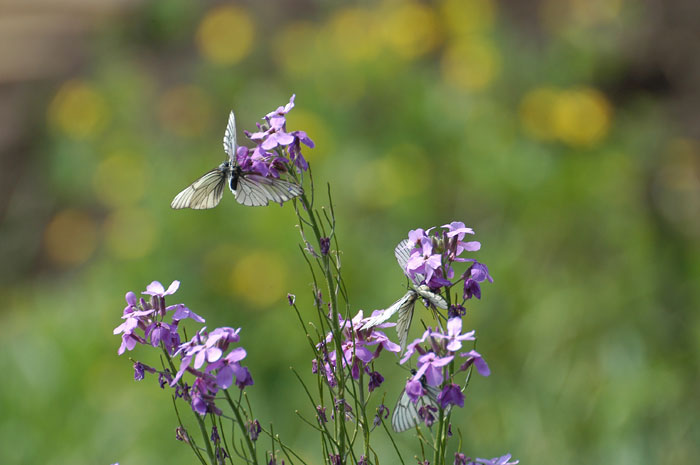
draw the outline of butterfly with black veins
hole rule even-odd
[[[303,194],[302,186],[281,179],[266,177],[254,172],[245,171],[236,163],[236,128],[234,112],[231,111],[223,140],[223,146],[228,158],[216,168],[206,173],[177,195],[170,204],[173,209],[189,208],[194,209],[210,209],[218,205],[222,197],[226,184],[230,189],[239,203],[246,206],[266,206],[271,202],[282,203]]]
[[[432,410],[432,412],[425,412],[434,415],[439,411],[439,403],[438,401],[439,389],[426,384],[421,377],[421,383],[426,393],[422,396],[414,403],[404,389],[401,393],[393,412],[391,422],[393,430],[398,433],[414,428],[424,422],[419,411],[422,407]],[[452,407],[448,405],[447,409]]]
[[[394,314],[398,312],[398,316],[396,328],[398,335],[401,348],[405,349],[409,331],[415,308],[415,304],[419,296],[429,303],[428,304],[437,308],[445,310],[448,306],[446,300],[441,296],[433,291],[426,284],[419,284],[426,278],[421,274],[417,273],[413,278],[408,277],[412,282],[412,286],[402,297],[380,313],[369,318],[364,324],[361,329],[368,329],[388,321]],[[408,239],[405,239],[399,243],[395,249],[395,255],[398,263],[404,273],[406,273],[406,265],[410,258],[411,250]]]

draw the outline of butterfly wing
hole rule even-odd
[[[418,411],[422,406],[427,405],[439,409],[439,405],[437,401],[437,396],[440,391],[434,386],[424,385],[427,395],[423,396],[415,403],[413,403],[407,393],[403,390],[395,407],[392,417],[392,428],[398,433],[411,429],[424,422],[420,417]]]
[[[442,296],[438,294],[431,291],[427,285],[421,285],[415,288],[416,292],[422,297],[426,299],[431,304],[436,307],[444,310],[448,308],[447,302]]]
[[[418,415],[418,405],[413,403],[407,393],[403,390],[397,402],[393,412],[391,422],[393,430],[398,433],[411,429],[418,425],[420,423],[420,419]]]
[[[223,145],[224,151],[229,155],[229,160],[234,161],[235,159],[235,154],[237,146],[236,141],[236,129],[235,116],[233,111],[231,111],[223,139]]]
[[[409,277],[413,283],[417,286],[424,281],[425,277],[424,275],[418,273],[412,278],[407,274],[406,270],[406,266],[410,258],[413,248],[409,244],[409,239],[404,239],[396,246],[395,251],[395,256],[399,265],[404,273]]]
[[[268,205],[270,201],[282,204],[284,202],[303,194],[303,190],[301,186],[281,179],[270,178],[255,174],[249,173],[241,173],[238,179],[238,183],[236,187],[235,196],[238,202],[246,206],[264,206]]]
[[[402,351],[405,349],[409,331],[415,308],[415,302],[417,298],[417,295],[414,291],[412,300],[401,307],[399,311],[396,328],[399,340],[399,344],[401,347]]]
[[[398,311],[401,315],[401,310],[407,306],[413,307],[418,295],[413,290],[409,290],[405,295],[390,306],[377,315],[369,318],[361,328],[362,330],[371,328],[385,322]]]
[[[209,209],[215,207],[220,201],[222,197],[227,178],[227,173],[219,169],[215,169],[208,172],[199,178],[175,197],[171,203],[171,208],[176,209],[188,208],[197,209]]]

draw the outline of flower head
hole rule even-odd
[[[439,394],[437,399],[443,409],[447,408],[449,405],[453,405],[461,407],[465,406],[464,405],[464,395],[460,387],[454,383],[450,383],[445,386]]]
[[[458,317],[448,319],[447,328],[447,335],[440,332],[432,332],[431,336],[442,339],[446,339],[448,341],[446,345],[448,351],[455,352],[462,348],[462,341],[471,341],[475,340],[475,331],[473,330],[463,334],[461,333],[462,327],[462,319]]]

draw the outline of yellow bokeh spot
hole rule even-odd
[[[572,146],[590,146],[596,144],[606,136],[609,130],[611,122],[611,107],[604,95],[595,89],[583,88],[584,89],[569,90],[562,92],[556,102],[554,110],[555,131],[558,138],[563,142]]]
[[[104,224],[104,232],[107,246],[112,256],[122,259],[135,259],[140,258],[148,254],[154,246],[157,233],[156,226],[156,221],[147,210],[140,208],[120,208],[109,215]]]
[[[440,13],[446,29],[452,34],[456,36],[478,32],[489,29],[493,25],[496,12],[496,7],[493,0],[444,0],[440,7]]]
[[[419,57],[433,50],[438,44],[440,40],[439,29],[435,12],[427,5],[411,2],[399,3],[389,3],[376,13],[381,17],[382,36],[388,48],[404,59],[409,59]]]
[[[85,139],[95,135],[104,127],[109,117],[107,105],[104,99],[94,86],[86,82],[78,80],[72,80],[63,84],[54,97],[48,108],[48,119],[51,124],[70,137],[77,139]]]
[[[250,53],[253,44],[254,28],[253,22],[248,12],[238,7],[227,5],[214,8],[207,13],[199,25],[196,37],[198,47],[203,57],[212,63],[219,65],[232,65],[238,63]]]
[[[541,140],[552,140],[557,139],[571,146],[581,147],[594,145],[603,139],[609,131],[611,123],[612,108],[605,96],[597,90],[590,88],[585,88],[562,90],[544,87],[532,90],[525,95],[520,106],[520,119],[525,131],[535,138]]]
[[[82,263],[89,259],[95,250],[97,243],[97,225],[90,215],[82,211],[69,209],[57,213],[49,223],[44,234],[45,249],[50,260],[58,265],[74,265]]]
[[[315,58],[316,46],[318,38],[318,28],[314,23],[306,21],[291,23],[274,36],[272,51],[277,62],[285,71],[295,76],[304,77],[316,72],[317,68],[314,63]]]
[[[446,82],[455,87],[467,91],[479,91],[490,85],[499,74],[501,67],[501,59],[498,51],[491,41],[481,37],[469,36],[450,44],[446,49],[442,58],[441,67],[443,78]]]
[[[521,123],[525,131],[535,139],[544,140],[553,140],[556,138],[555,117],[554,112],[559,94],[557,89],[546,87],[541,87],[529,91],[523,98],[520,104],[519,113]]]
[[[207,129],[211,120],[211,105],[209,96],[199,87],[192,85],[181,85],[167,90],[160,98],[158,105],[158,117],[164,128],[179,136],[186,137],[192,137],[200,135]]]
[[[378,39],[376,20],[376,15],[365,9],[357,7],[342,9],[335,14],[328,23],[326,32],[333,55],[337,55],[341,62],[352,64],[373,59],[377,57],[380,50],[377,46]]]
[[[146,181],[143,158],[126,152],[119,152],[109,156],[99,164],[93,178],[93,186],[98,199],[101,203],[109,207],[119,207],[131,205],[139,201],[145,192]]]
[[[257,307],[268,307],[280,302],[284,298],[288,274],[285,263],[276,255],[271,252],[259,250],[249,254],[236,261],[230,275],[230,282],[235,293]]]

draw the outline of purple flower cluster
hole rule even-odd
[[[460,257],[465,252],[474,252],[480,250],[481,244],[477,241],[464,241],[467,234],[473,235],[474,231],[461,222],[452,222],[442,226],[439,230],[435,228],[411,230],[408,235],[409,258],[405,265],[405,273],[414,281],[421,281],[435,291],[444,286],[448,287],[453,285],[455,274],[452,264],[456,262],[468,262],[472,264],[459,278],[464,280],[464,300],[470,299],[472,296],[481,297],[480,283],[486,280],[493,282],[486,266],[473,259]]]
[[[310,148],[314,148],[314,143],[304,131],[287,132],[286,125],[286,115],[294,106],[295,95],[292,96],[288,104],[280,107],[276,110],[267,114],[264,118],[265,123],[258,125],[258,131],[253,133],[245,131],[246,136],[256,143],[256,147],[250,148],[242,146],[237,148],[236,155],[236,161],[243,171],[252,171],[267,177],[279,178],[281,172],[288,171],[288,166],[295,165],[299,171],[308,171],[308,164],[302,154],[301,149],[302,144]]]
[[[399,345],[393,342],[382,332],[376,329],[394,325],[392,322],[366,330],[359,329],[364,325],[363,313],[361,309],[352,320],[346,320],[340,317],[339,326],[342,337],[342,355],[338,355],[337,350],[328,350],[333,340],[333,333],[329,332],[324,340],[316,346],[321,355],[323,372],[329,385],[334,386],[338,383],[335,376],[339,358],[343,367],[349,367],[352,378],[359,379],[361,372],[369,374],[368,389],[370,393],[382,384],[384,377],[378,372],[371,370],[371,362],[377,358],[383,350],[399,353],[401,349]],[[313,359],[312,364],[312,373],[318,373],[318,359]]]
[[[170,357],[181,356],[179,371],[173,376],[169,369],[159,372],[159,381],[162,387],[169,385],[176,389],[176,395],[190,401],[193,410],[202,415],[211,412],[218,414],[222,413],[213,402],[219,389],[228,389],[234,383],[241,389],[254,383],[247,368],[240,365],[240,361],[246,357],[246,350],[240,347],[230,348],[231,344],[239,342],[239,329],[224,327],[208,332],[203,328],[189,341],[182,343],[178,331],[179,321],[190,318],[199,323],[206,321],[183,304],[165,306],[165,296],[174,294],[179,286],[179,281],[175,281],[165,290],[161,283],[153,281],[142,294],[151,295],[150,300],[139,298],[132,292],[126,293],[126,305],[122,317],[125,321],[114,330],[114,334],[121,334],[122,342],[117,354],[133,350],[137,344],[149,345],[155,347],[161,346]],[[137,361],[134,365],[135,377],[138,381],[143,379],[146,371],[156,374],[157,370]],[[191,387],[180,380],[186,371],[194,375],[195,379]],[[171,312],[170,323],[165,323],[165,317]]]
[[[457,372],[465,371],[473,364],[482,376],[489,376],[490,371],[488,366],[479,353],[473,350],[466,352],[461,352],[463,341],[475,341],[475,330],[462,333],[462,318],[455,317],[448,320],[446,332],[436,331],[428,328],[421,337],[409,344],[400,362],[402,364],[409,360],[414,354],[418,354],[417,361],[417,369],[414,375],[407,381],[405,389],[411,400],[415,403],[423,396],[429,395],[429,391],[426,386],[441,389],[436,400],[443,409],[452,404],[463,408],[464,402],[464,395],[461,388],[451,380],[448,366],[457,356],[465,360],[458,368]]]

